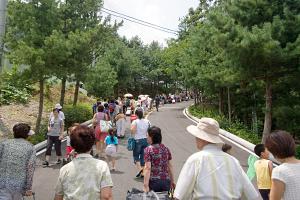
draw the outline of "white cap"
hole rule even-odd
[[[62,109],[62,107],[58,102],[55,106],[55,109]]]

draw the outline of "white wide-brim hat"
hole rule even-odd
[[[197,126],[193,125],[191,125],[187,127],[187,131],[196,137],[211,143],[215,143],[216,144],[220,143],[224,143],[220,137],[219,134],[219,125],[217,121],[211,118],[201,118],[198,123]]]
[[[62,107],[59,103],[55,105],[55,109],[62,109]]]

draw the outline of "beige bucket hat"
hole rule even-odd
[[[211,143],[224,143],[220,137],[219,134],[219,123],[215,120],[211,118],[201,118],[198,123],[197,126],[193,125],[191,125],[187,127],[187,131],[196,137]]]

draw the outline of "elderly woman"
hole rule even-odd
[[[28,136],[33,134],[34,132],[30,130],[30,126],[24,123],[20,123],[13,126],[14,139],[10,139],[6,140],[0,142],[0,199],[11,200],[22,199],[22,195],[29,196],[33,195],[31,190],[34,171],[35,169],[36,153],[33,145],[26,140]]]
[[[295,142],[291,135],[284,131],[275,131],[269,135],[266,139],[265,145],[269,151],[273,154],[276,159],[282,163],[281,165],[273,169],[272,176],[272,184],[270,194],[270,200],[299,200],[300,182],[300,160],[295,158],[295,151],[296,147]]]
[[[153,126],[148,130],[148,134],[147,141],[151,145],[144,149],[145,153],[144,156],[145,160],[144,177],[144,191],[147,192],[151,190],[156,192],[169,191],[171,187],[173,189],[175,188],[173,172],[171,162],[172,157],[169,149],[165,145],[161,143],[162,141],[161,128]]]
[[[83,125],[75,126],[70,135],[71,145],[75,150],[78,154],[72,161],[61,168],[56,188],[56,193],[55,200],[71,199],[74,200],[92,200],[96,199],[107,200],[112,200],[112,187],[113,185],[110,173],[109,168],[106,162],[101,160],[95,159],[89,154],[95,141],[95,137],[93,129]]]

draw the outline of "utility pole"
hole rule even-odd
[[[0,74],[2,71],[3,66],[4,60],[3,62],[4,54],[4,47],[3,38],[5,34],[6,15],[7,4],[7,0],[0,0]]]

